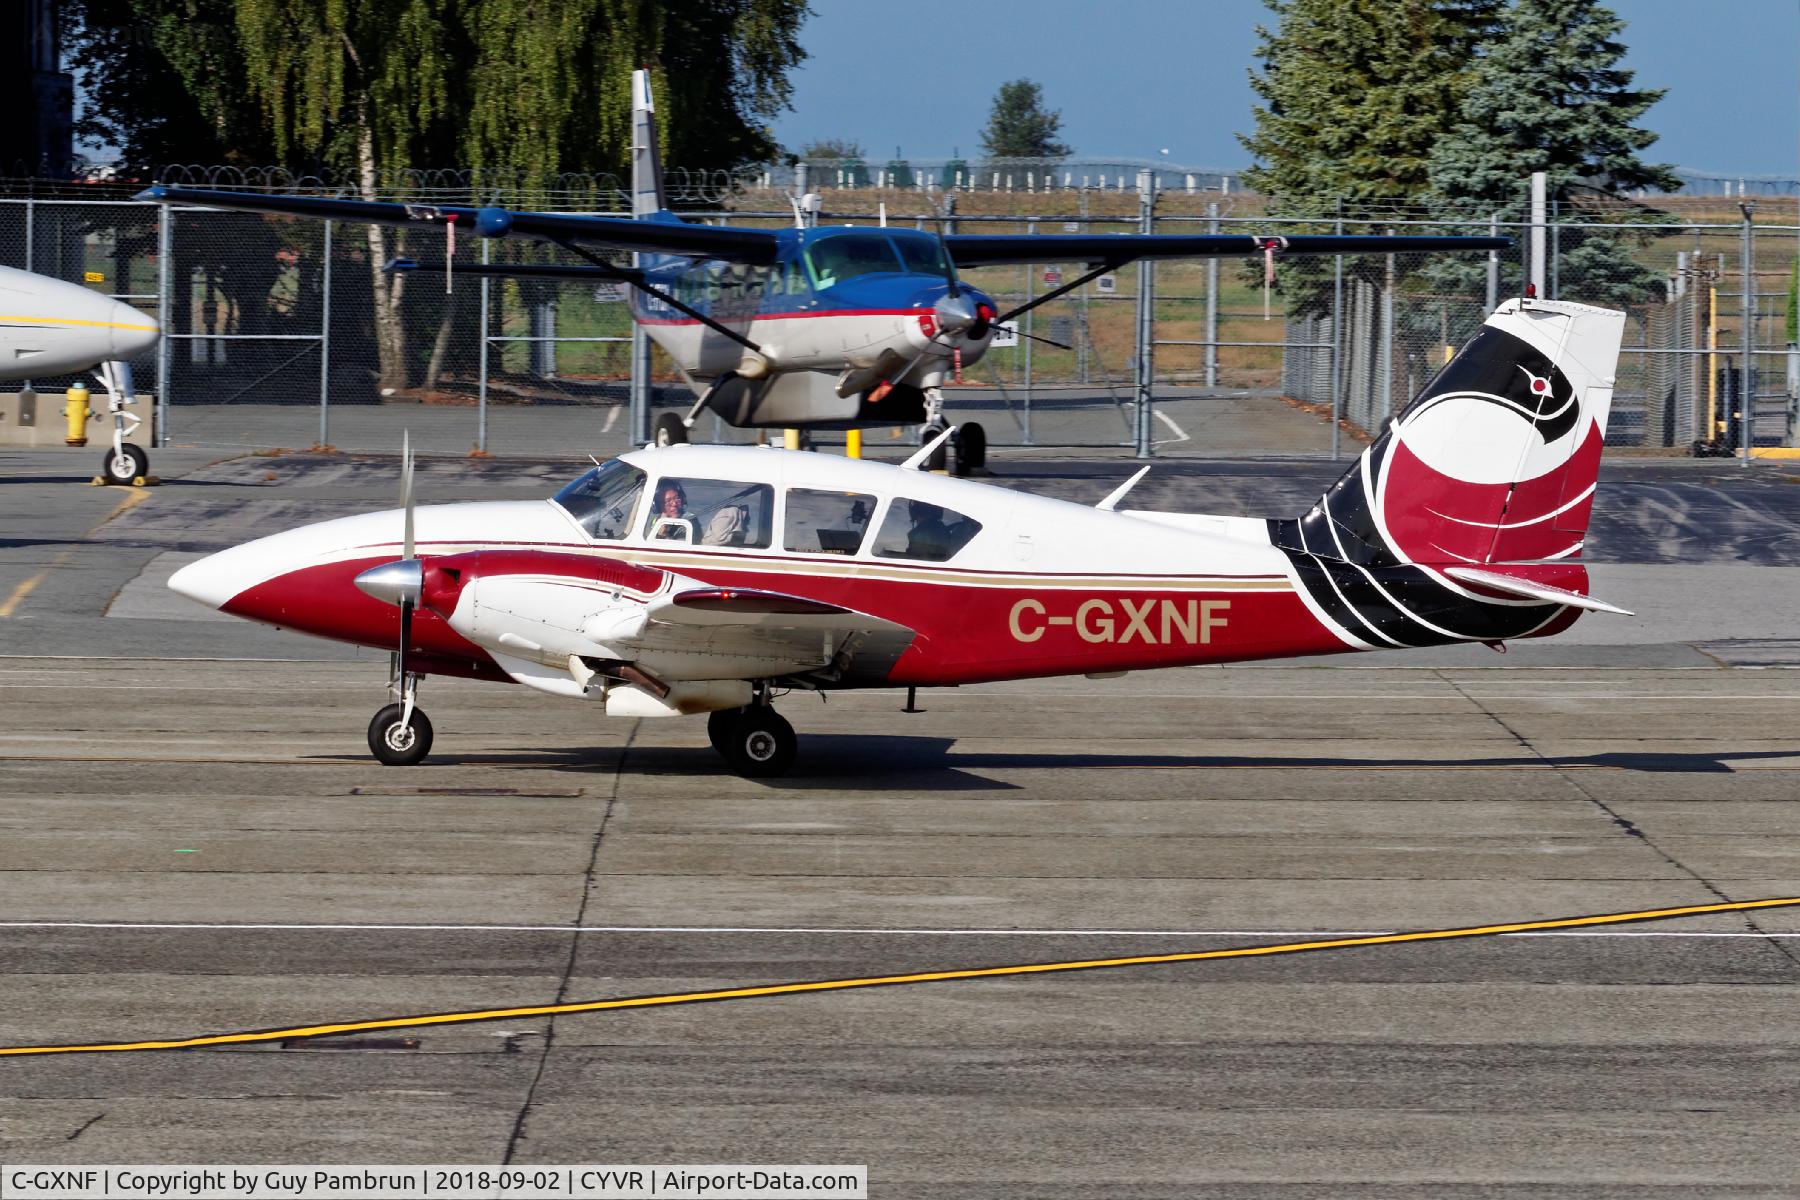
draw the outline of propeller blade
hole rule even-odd
[[[404,512],[403,557],[408,560],[414,558],[414,519],[413,486],[414,463],[410,445],[410,436],[408,431],[403,433],[403,458],[401,474],[401,502]]]

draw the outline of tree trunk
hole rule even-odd
[[[371,223],[367,228],[379,369],[378,387],[384,396],[407,387],[406,341],[400,306],[406,277],[399,273],[387,274],[381,269],[389,259],[387,227]],[[359,105],[358,152],[359,180],[362,198],[371,202],[379,199],[372,130],[364,101]]]
[[[448,349],[457,308],[457,295],[453,292],[445,297],[441,319],[437,330],[421,390],[427,393],[436,391]]]

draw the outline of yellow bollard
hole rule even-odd
[[[784,432],[784,448],[791,450],[797,450],[801,449],[800,436],[800,430],[796,428],[786,428]]]
[[[862,429],[854,428],[847,431],[846,436],[846,456],[853,459],[860,459],[863,455],[863,438]]]
[[[85,387],[76,386],[68,389],[66,395],[65,409],[67,424],[66,445],[81,447],[87,445],[88,440],[86,434],[89,415],[88,408],[90,393]]]

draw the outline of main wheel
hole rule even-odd
[[[379,710],[370,723],[368,730],[368,743],[375,758],[385,765],[414,765],[421,761],[429,751],[433,740],[433,726],[423,711],[415,707],[409,724],[401,724],[403,705],[394,702]]]
[[[123,443],[117,452],[109,450],[104,458],[103,473],[109,483],[128,485],[135,479],[148,474],[148,456],[144,450],[132,443]]]
[[[743,710],[739,709],[716,710],[709,714],[707,725],[708,736],[713,748],[723,756],[727,754],[727,745],[731,727]]]
[[[946,470],[949,442],[942,443],[928,456],[923,468],[927,471],[941,473]],[[945,426],[941,424],[927,424],[921,428],[920,445],[927,444],[944,432]]]
[[[689,432],[678,414],[666,412],[658,416],[653,425],[653,443],[658,446],[665,446],[689,442]]]
[[[966,422],[960,426],[952,442],[955,448],[953,474],[959,477],[988,474],[986,467],[987,441],[984,427],[976,422]]]
[[[797,738],[791,725],[768,705],[752,705],[737,712],[727,727],[723,753],[735,772],[748,778],[770,778],[785,774],[792,764],[797,748]]]

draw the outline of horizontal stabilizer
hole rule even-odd
[[[1627,616],[1635,615],[1630,611],[1583,594],[1498,572],[1473,568],[1452,566],[1443,569],[1444,574],[1460,581],[1526,599]]]

